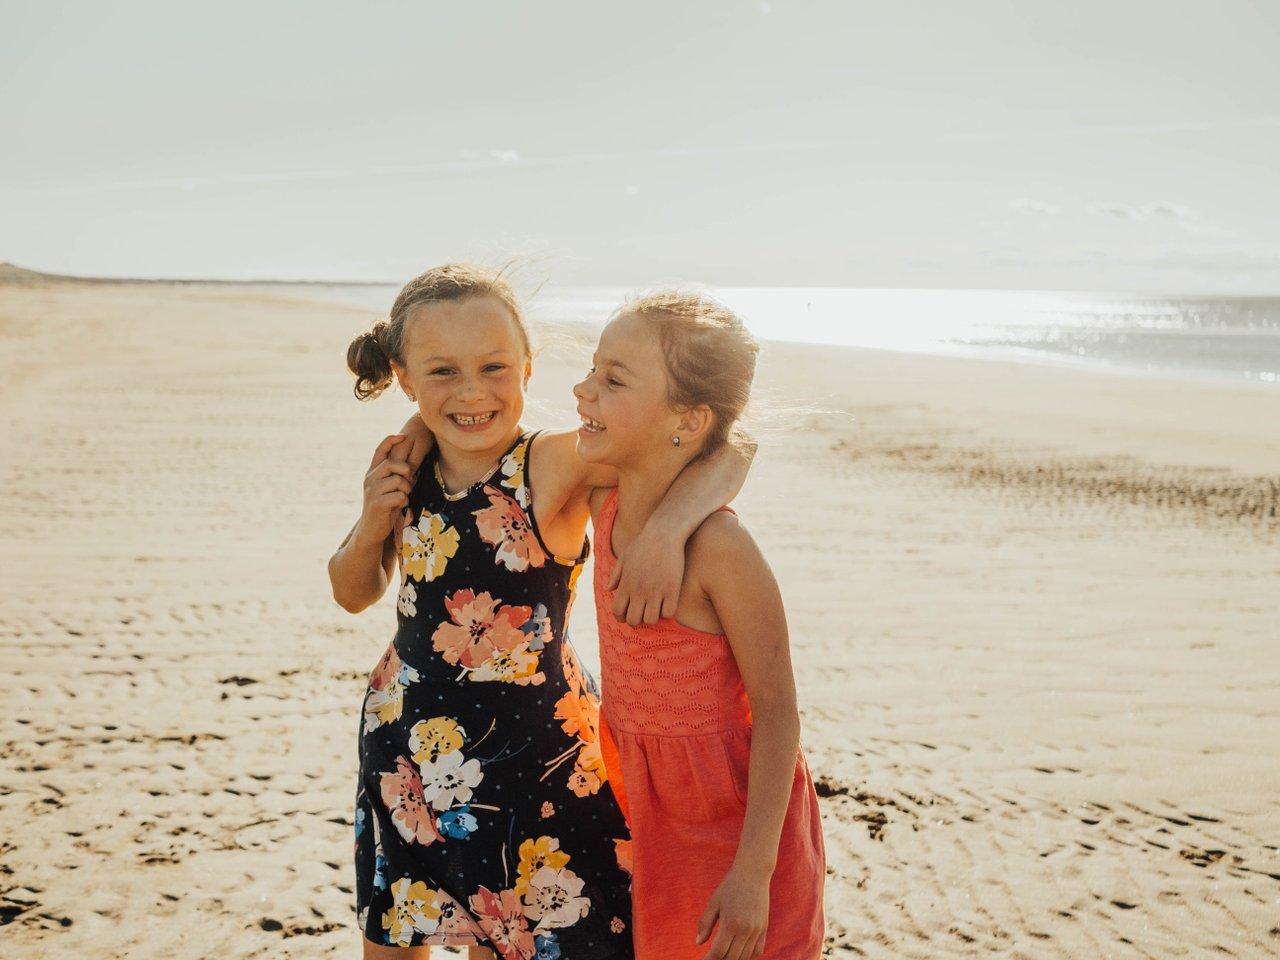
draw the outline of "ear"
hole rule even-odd
[[[532,358],[526,355],[522,380],[522,388],[527,389],[532,372]]]
[[[406,368],[393,359],[389,361],[390,363],[394,376],[402,390],[411,397],[414,396],[411,382]]]
[[[682,439],[682,445],[692,446],[702,441],[714,424],[715,415],[708,405],[699,405],[685,409],[680,415],[677,430]]]

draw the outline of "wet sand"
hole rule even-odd
[[[809,759],[820,786],[828,851],[829,954],[834,957],[1267,957],[1280,950],[1280,389],[1101,375],[1065,369],[843,349],[769,345],[758,381],[766,392],[801,409],[778,417],[738,506],[769,554],[786,594]],[[348,340],[369,319],[359,311],[226,287],[0,283],[0,421],[4,429],[0,621],[6,668],[0,692],[0,941],[4,957],[351,957],[359,951],[352,907],[351,816],[359,695],[394,625],[394,598],[355,618],[330,600],[324,562],[354,518],[370,449],[410,412],[403,396],[356,404],[342,360]],[[585,362],[563,336],[536,361],[532,423],[571,422],[568,387]],[[593,614],[586,596],[574,612],[575,644],[594,660]]]

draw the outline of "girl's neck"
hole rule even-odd
[[[437,442],[440,475],[450,493],[455,493],[470,486],[487,476],[523,431],[518,423],[500,442],[482,450],[474,451],[461,449],[447,442]]]
[[[611,538],[612,551],[617,555],[630,544],[647,523],[651,516],[667,495],[669,489],[686,464],[680,460],[655,466],[651,465],[643,469],[619,468],[617,492],[617,506]]]

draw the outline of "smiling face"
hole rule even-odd
[[[696,452],[696,443],[705,431],[707,417],[705,408],[683,411],[673,408],[669,399],[669,383],[659,339],[651,324],[639,317],[624,313],[610,322],[601,335],[590,374],[573,388],[583,422],[576,445],[580,456],[588,462],[620,466],[658,462],[655,458],[671,458],[676,451],[683,458]],[[677,448],[671,443],[672,436],[681,436],[681,447]]]
[[[435,435],[437,442],[473,455],[507,446],[518,430],[524,403],[524,391],[532,366],[518,325],[507,306],[497,297],[485,295],[454,301],[430,302],[413,307],[407,319],[403,366],[393,361],[394,371],[403,389],[416,400],[422,419]]]

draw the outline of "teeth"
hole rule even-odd
[[[583,416],[582,419],[583,426],[591,432],[602,432],[605,428],[603,425],[587,417]]]
[[[475,425],[489,421],[494,417],[494,413],[472,416],[457,414],[452,415],[453,419],[461,425]]]

